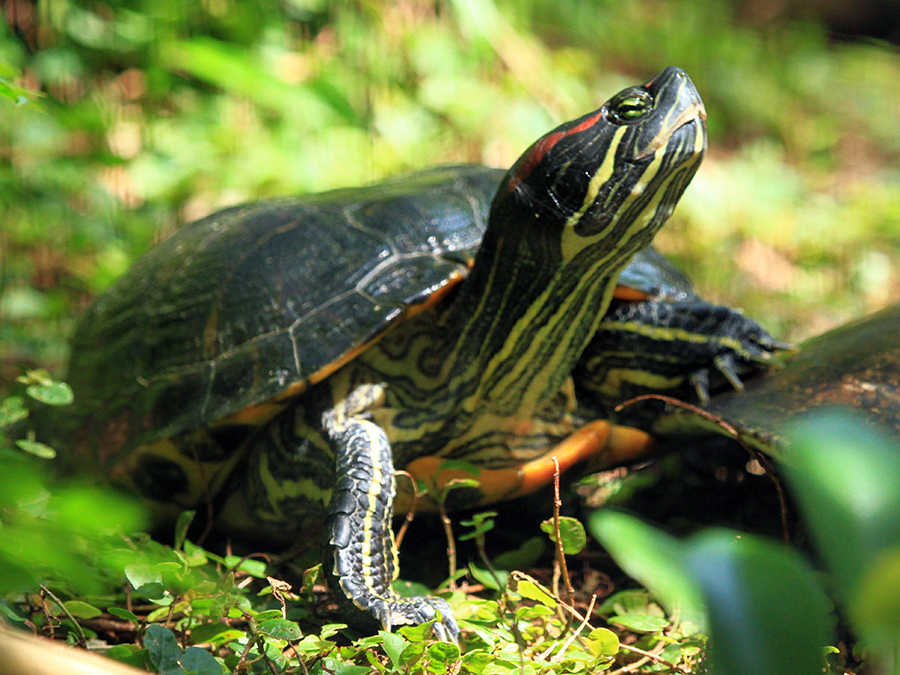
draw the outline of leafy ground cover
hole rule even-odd
[[[446,162],[475,161],[504,167],[550,126],[590,109],[613,92],[675,63],[689,71],[707,103],[711,138],[708,158],[659,242],[710,298],[743,307],[780,337],[795,341],[899,299],[900,258],[895,245],[900,219],[898,180],[900,59],[892,47],[868,41],[833,41],[814,22],[747,21],[719,0],[629,2],[558,0],[513,0],[212,2],[189,5],[176,0],[143,0],[137,3],[55,1],[9,4],[0,39],[0,347],[0,389],[19,393],[44,381],[14,382],[32,367],[62,373],[68,334],[78,313],[144,250],[190,219],[241,201],[356,184],[386,175]],[[5,449],[0,487],[0,609],[9,622],[79,642],[120,642],[118,657],[161,672],[280,671],[315,672],[559,672],[595,670],[695,672],[705,633],[666,603],[634,590],[598,598],[595,618],[573,642],[563,628],[581,621],[556,595],[584,615],[595,588],[619,588],[616,568],[569,561],[575,584],[585,592],[572,603],[547,575],[540,587],[524,577],[508,590],[475,562],[447,593],[469,623],[463,650],[431,643],[411,628],[354,643],[340,630],[315,575],[284,590],[281,570],[270,561],[213,553],[181,536],[171,548],[125,532],[142,531],[140,512],[84,486],[59,487],[17,447]],[[890,617],[888,601],[853,615]],[[894,564],[887,558],[876,565],[889,580]],[[331,624],[309,623],[324,612]]]

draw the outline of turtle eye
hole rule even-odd
[[[621,124],[627,124],[639,120],[654,109],[655,102],[652,96],[643,89],[634,88],[623,91],[612,99],[608,106],[609,117],[611,121]]]

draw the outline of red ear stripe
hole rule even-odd
[[[509,193],[528,177],[534,168],[542,161],[545,156],[561,139],[573,134],[581,132],[593,126],[603,115],[603,111],[598,111],[574,127],[564,130],[550,133],[539,140],[522,160],[515,174],[511,176],[504,190],[504,194]]]

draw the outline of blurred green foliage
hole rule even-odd
[[[837,618],[822,585],[822,577],[807,560],[781,543],[725,529],[708,530],[681,542],[633,517],[612,511],[599,511],[592,520],[592,530],[622,566],[654,592],[670,611],[696,621],[709,636],[710,672],[719,675],[814,675],[824,672],[826,645],[835,643]],[[830,572],[828,589],[835,594],[840,610],[879,673],[897,673],[900,666],[900,593],[897,582],[900,577],[900,488],[894,480],[900,470],[899,442],[854,413],[836,410],[813,414],[795,424],[785,473],[810,531],[818,554]]]
[[[900,297],[900,173],[897,168],[900,151],[900,55],[887,44],[831,41],[815,22],[749,21],[730,3],[719,0],[212,0],[192,4],[176,0],[23,0],[6,4],[7,20],[0,34],[0,391],[35,365],[59,371],[66,357],[65,339],[80,311],[142,252],[186,221],[237,202],[354,184],[433,164],[469,161],[507,167],[530,142],[556,123],[582,114],[627,84],[647,79],[669,64],[689,71],[708,105],[710,154],[659,241],[710,298],[742,306],[780,337],[795,341]],[[86,555],[106,552],[111,523],[87,514],[132,512],[83,486],[50,491],[19,450],[8,450],[0,482],[0,573],[4,591],[28,589],[49,578],[74,593],[82,570],[90,583],[123,569],[123,558]],[[278,603],[252,604],[231,575],[194,574],[207,567],[237,568],[239,560],[217,560],[189,542],[172,552],[144,540],[130,545],[129,563],[156,575],[144,587],[162,592],[165,603],[132,620],[121,593],[96,604],[147,629],[150,643],[118,655],[147,665],[182,657],[181,648],[154,626],[175,606],[183,613],[174,625],[180,638],[225,616],[245,622],[229,634],[196,634],[216,646],[228,641],[260,661],[284,663],[285,634],[264,632]],[[562,629],[547,605],[526,606],[505,625],[494,601],[468,601],[466,613],[473,636],[464,666],[519,672],[521,629],[535,652]],[[703,643],[695,628],[668,618],[646,594],[613,596],[600,608],[603,616],[640,633],[641,646],[660,651],[670,663],[691,661]],[[891,648],[896,608],[878,590],[898,587],[896,551],[878,544],[847,597],[851,613],[874,643]],[[383,666],[416,673],[459,656],[426,649],[422,636],[406,634],[400,644],[383,635]],[[609,667],[616,638],[594,633],[570,658],[574,666]],[[333,648],[329,626],[291,643],[298,652],[312,657]],[[370,653],[364,646],[328,656],[324,665],[333,670]],[[33,622],[59,616],[63,609],[34,602]],[[806,571],[792,557],[776,573],[793,580]],[[747,554],[757,561],[770,550],[750,543]],[[728,554],[706,541],[705,551],[728,563]],[[146,579],[129,566],[135,594]],[[26,620],[1,602],[0,612]]]
[[[365,182],[392,173],[439,163],[473,161],[505,166],[552,124],[585,112],[623,86],[675,63],[689,71],[709,106],[711,153],[674,219],[658,240],[713,298],[742,306],[787,339],[796,340],[898,298],[898,257],[894,247],[900,219],[897,161],[900,145],[900,99],[893,95],[900,68],[897,52],[880,43],[832,43],[815,23],[741,21],[736,7],[718,0],[577,0],[368,0],[212,1],[203,3],[46,0],[14,3],[0,37],[0,58],[24,73],[15,86],[46,93],[42,108],[4,103],[0,117],[0,381],[10,380],[19,364],[61,366],[73,318],[141,252],[185,221],[236,202]]]

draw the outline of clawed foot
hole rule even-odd
[[[458,642],[460,631],[452,610],[447,602],[443,599],[431,597],[418,597],[404,598],[397,595],[389,599],[377,599],[371,609],[387,631],[398,625],[415,625],[433,621],[433,627],[434,635],[437,639],[448,642]]]

